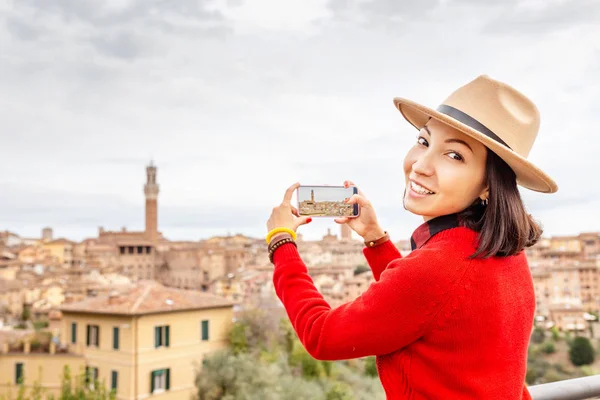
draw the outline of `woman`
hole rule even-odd
[[[361,214],[355,219],[341,218],[335,222],[347,224],[365,240],[364,253],[376,281],[356,300],[332,309],[316,289],[295,247],[295,231],[301,225],[310,222],[310,218],[301,217],[289,203],[298,183],[287,190],[282,204],[275,208],[267,224],[270,257],[275,266],[273,279],[275,288],[302,343],[314,358],[324,360],[348,359],[376,355],[379,376],[388,399],[530,399],[525,383],[528,342],[532,331],[535,306],[533,282],[523,249],[534,244],[541,236],[541,229],[525,210],[516,184],[540,192],[552,193],[558,190],[552,179],[526,159],[538,133],[540,115],[534,104],[512,87],[485,76],[481,76],[452,93],[436,111],[403,98],[394,99],[396,107],[418,131],[417,140],[404,159],[405,189],[403,201],[406,210],[424,217],[424,223],[415,230],[411,238],[412,252],[403,258],[378,222],[372,206],[361,191],[346,201],[360,204]]]

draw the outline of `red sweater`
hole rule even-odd
[[[296,248],[290,244],[283,245],[274,254],[274,283],[276,292],[283,304],[298,336],[305,348],[314,358],[322,360],[341,360],[376,355],[379,376],[388,400],[405,399],[531,399],[525,385],[528,343],[532,332],[535,304],[533,282],[524,251],[513,257],[467,260],[475,250],[476,233],[464,227],[455,227],[436,234],[422,247],[403,258],[391,241],[374,248],[365,248],[363,252],[372,270],[375,280],[365,292],[355,300],[332,309],[315,287]]]

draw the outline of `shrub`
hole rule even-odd
[[[532,333],[531,338],[531,342],[538,344],[541,344],[545,339],[545,331],[543,328],[539,327],[535,327]]]
[[[555,353],[556,352],[556,348],[554,343],[552,342],[546,342],[541,345],[541,349],[544,353],[549,354]]]
[[[229,344],[231,349],[234,354],[246,353],[248,349],[248,341],[246,335],[246,325],[239,323],[235,323],[232,327],[229,336]]]
[[[364,373],[367,376],[373,377],[377,377],[378,375],[377,367],[376,362],[376,357],[372,356],[370,357],[365,358],[365,362]]]
[[[49,325],[48,321],[42,320],[37,321],[33,322],[33,326],[35,330],[40,330],[48,327]]]
[[[349,388],[345,385],[339,382],[335,382],[326,393],[325,400],[354,400],[354,398],[351,394]]]
[[[529,359],[528,362],[526,377],[527,384],[535,384],[540,383],[540,381],[544,376],[550,368],[550,364],[545,360],[533,359]]]
[[[571,361],[573,365],[578,366],[585,365],[593,363],[595,356],[594,350],[589,339],[584,337],[575,337],[570,345],[569,352],[569,356]]]
[[[322,369],[327,377],[331,377],[333,362],[329,361],[324,361],[324,359],[321,363]]]
[[[550,330],[552,336],[552,340],[556,342],[560,341],[561,337],[561,336],[560,332],[556,326],[553,326]]]

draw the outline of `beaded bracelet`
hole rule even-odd
[[[275,251],[276,250],[283,245],[289,243],[293,244],[297,249],[297,246],[295,242],[292,238],[285,238],[280,240],[269,246],[269,251],[268,249],[269,255],[269,259],[272,264]]]

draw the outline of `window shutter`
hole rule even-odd
[[[112,390],[116,390],[118,385],[118,372],[113,370],[111,374],[111,388]]]
[[[113,349],[118,350],[119,348],[119,328],[117,327],[113,327]]]
[[[165,370],[166,374],[166,390],[169,390],[170,388],[170,368],[169,368]]]
[[[15,384],[19,384],[23,381],[24,383],[23,372],[23,363],[16,363],[15,374]]]
[[[95,343],[99,348],[100,340],[100,328],[97,324],[96,329],[96,343]]]
[[[76,323],[72,323],[71,328],[71,343],[74,344],[77,342],[77,325]]]
[[[165,346],[169,347],[170,343],[169,339],[170,337],[170,326],[166,325],[168,326],[165,326]]]
[[[158,348],[160,345],[160,327],[155,327],[155,348]]]
[[[209,340],[209,321],[207,320],[203,320],[202,323],[202,340],[205,341]]]
[[[155,371],[152,371],[151,374],[151,386],[150,393],[153,393],[155,389]]]
[[[90,340],[91,326],[89,325],[87,325],[87,336],[86,343],[88,347],[90,344]]]

